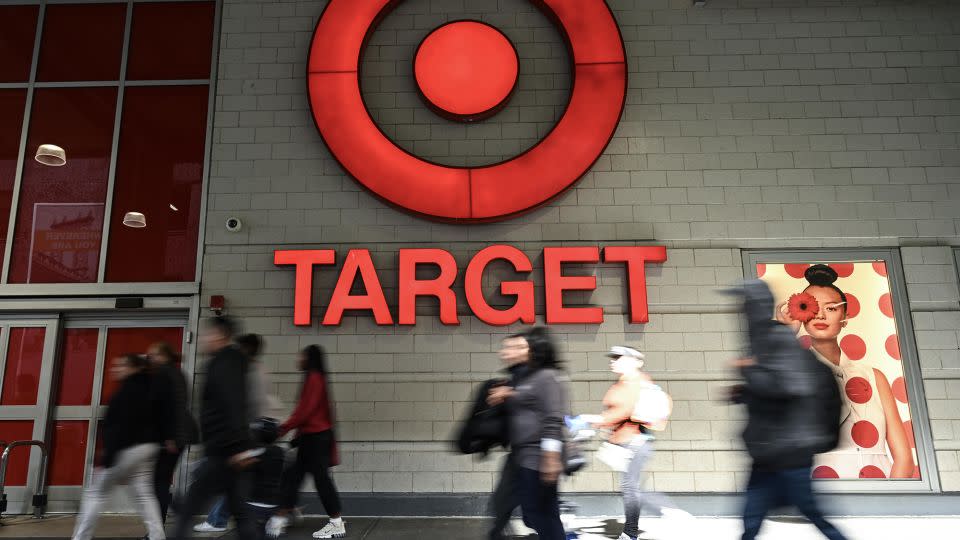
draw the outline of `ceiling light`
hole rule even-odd
[[[66,162],[66,157],[65,150],[58,146],[51,144],[41,144],[38,148],[35,156],[35,160],[40,163],[49,166],[63,166]]]
[[[179,210],[173,203],[169,204],[169,208],[173,211],[179,211]]]
[[[127,212],[124,217],[123,221],[123,225],[133,228],[146,228],[146,220],[145,215],[139,212]]]

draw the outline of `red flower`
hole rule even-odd
[[[819,306],[817,300],[812,295],[805,293],[799,293],[791,296],[788,303],[788,311],[790,316],[793,320],[805,323],[813,319],[819,313]]]

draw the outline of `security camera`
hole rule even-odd
[[[225,226],[227,230],[231,232],[239,232],[242,228],[242,222],[239,218],[235,217],[231,217],[226,220]]]

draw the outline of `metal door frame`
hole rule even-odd
[[[60,313],[45,314],[17,315],[0,316],[0,325],[2,332],[0,339],[0,389],[3,383],[9,347],[10,328],[41,327],[45,328],[43,349],[35,404],[31,406],[0,406],[0,420],[9,421],[33,421],[32,439],[46,441],[49,431],[54,370],[59,351],[59,332],[62,322]],[[8,513],[29,513],[32,507],[30,497],[37,488],[37,478],[41,464],[41,454],[30,448],[26,485],[22,486],[11,486],[6,489],[9,501]]]

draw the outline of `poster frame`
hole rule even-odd
[[[924,388],[901,255],[899,248],[839,249],[805,249],[745,250],[741,252],[745,279],[757,278],[757,264],[798,263],[821,263],[867,261],[884,261],[887,269],[904,374],[908,395],[908,404],[913,422],[918,464],[921,471],[921,479],[890,479],[876,480],[846,479],[817,481],[818,490],[834,493],[868,493],[885,492],[908,493],[941,493],[941,489],[929,414],[926,402]]]

